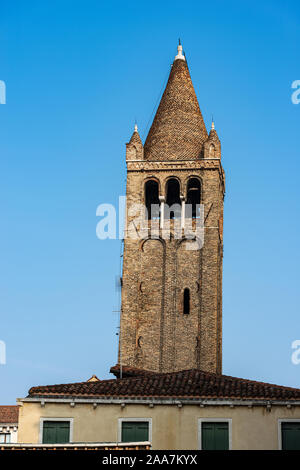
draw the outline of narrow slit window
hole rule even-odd
[[[184,288],[183,303],[183,313],[186,315],[190,314],[190,291],[187,287],[185,290]]]

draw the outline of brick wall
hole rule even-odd
[[[163,372],[194,368],[198,368],[213,372],[221,372],[222,360],[222,228],[224,185],[222,168],[219,160],[199,160],[195,162],[168,163],[169,168],[159,163],[154,164],[139,162],[128,162],[127,184],[127,207],[134,203],[144,203],[144,184],[151,177],[159,182],[160,196],[165,196],[166,183],[170,177],[177,177],[180,182],[182,195],[186,196],[187,181],[191,176],[200,178],[201,184],[202,202],[204,206],[205,224],[204,247],[199,250],[187,250],[186,246],[190,241],[177,240],[172,237],[172,229],[170,239],[163,239],[164,235],[163,230],[159,230],[160,239],[147,239],[146,230],[140,232],[141,237],[135,240],[125,237],[124,246],[122,304],[122,311],[119,359],[123,365]],[[190,315],[183,315],[183,292],[184,288],[190,288]],[[127,215],[127,227],[132,227],[133,216]]]

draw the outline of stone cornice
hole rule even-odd
[[[224,398],[212,399],[206,398],[170,397],[102,397],[69,397],[63,396],[61,397],[30,397],[17,399],[18,404],[21,406],[25,403],[39,403],[44,407],[47,403],[74,404],[94,404],[101,405],[115,404],[120,405],[124,404],[157,405],[186,405],[209,406],[228,406],[232,407],[239,406],[245,406],[249,407],[260,406],[294,406],[300,406],[300,400],[285,400],[251,399]]]
[[[161,161],[131,160],[127,160],[127,171],[159,171],[182,170],[189,170],[193,169],[197,170],[206,169],[220,169],[222,168],[220,159],[198,159],[200,160],[195,160],[187,161],[189,160],[175,161]]]

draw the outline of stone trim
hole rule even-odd
[[[216,169],[222,168],[221,163],[219,159],[211,159],[207,160],[190,161],[172,162],[164,162],[142,161],[127,161],[128,171],[140,171],[142,170],[147,171],[152,170],[159,171],[168,170],[166,171],[175,170],[188,170],[193,169],[198,170],[205,169],[209,168]]]
[[[212,399],[190,398],[138,397],[118,397],[86,398],[79,398],[73,397],[69,398],[63,397],[48,398],[38,397],[34,397],[30,398],[25,398],[16,400],[21,407],[25,403],[41,403],[42,407],[48,403],[74,403],[74,405],[79,404],[94,404],[134,404],[149,405],[150,403],[154,405],[174,405],[178,406],[179,404],[186,405],[213,406],[245,406],[249,407],[260,406],[285,406],[289,405],[294,406],[300,406],[300,400],[264,400],[260,399],[256,400],[228,399]]]

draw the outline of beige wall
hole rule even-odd
[[[237,406],[233,408],[226,406],[208,406],[201,408],[197,405],[183,405],[182,409],[172,405],[156,405],[153,409],[146,405],[127,404],[124,408],[116,404],[99,404],[95,410],[92,404],[77,404],[72,408],[69,403],[64,404],[48,403],[43,407],[38,403],[24,403],[20,409],[18,441],[22,443],[39,443],[40,418],[73,418],[73,442],[116,442],[118,438],[118,418],[152,418],[152,443],[153,449],[198,449],[198,418],[232,418],[232,449],[278,449],[278,419],[300,419],[300,407],[293,407],[289,409],[285,406],[273,406],[270,412],[261,406],[250,408],[246,406]]]

